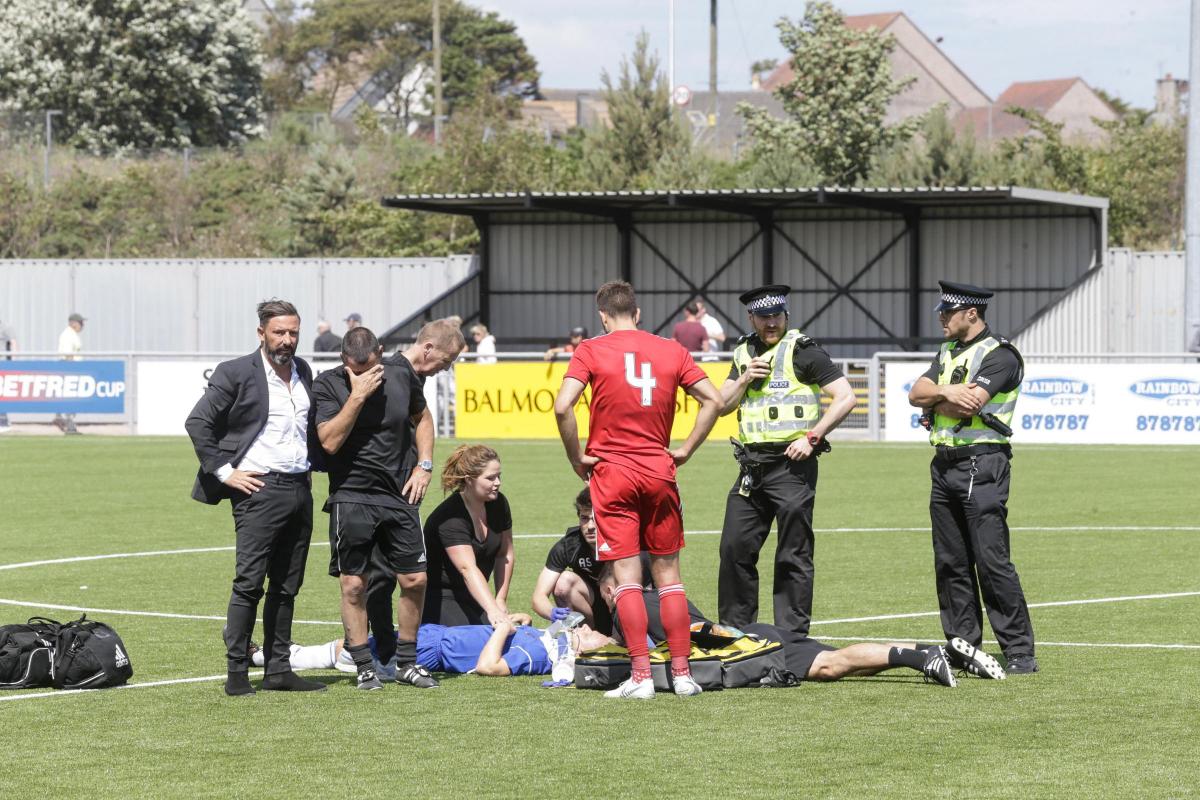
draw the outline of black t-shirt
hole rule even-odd
[[[412,449],[413,428],[409,419],[426,408],[424,394],[413,390],[412,371],[396,365],[384,365],[384,382],[364,403],[352,429],[337,453],[326,456],[329,479],[329,503],[352,502],[389,507],[402,507],[401,491],[406,479],[401,476],[402,463]],[[321,374],[313,383],[313,396],[317,407],[316,420],[318,425],[336,417],[351,395],[346,367],[342,365]]]
[[[382,359],[382,363],[386,366],[394,366],[406,371],[409,375],[413,393],[424,396],[425,377],[417,375],[408,359],[400,352]],[[410,437],[411,445],[402,460],[400,468],[401,485],[408,480],[408,476],[417,465],[417,457],[415,437],[415,424],[410,419]]]
[[[596,557],[595,546],[587,543],[579,527],[575,526],[567,530],[566,534],[550,549],[544,566],[549,570],[560,573],[568,568],[593,585],[598,584],[602,564]]]
[[[793,367],[798,378],[805,384],[815,384],[822,387],[844,376],[842,371],[822,348],[814,342],[803,348],[798,342],[793,349]],[[768,349],[756,334],[747,340],[750,356],[756,357]],[[726,380],[736,380],[739,375],[736,365],[732,364]]]
[[[1007,347],[997,347],[985,356],[973,380],[991,396],[1016,389],[1020,381],[1022,372],[1020,362],[1015,352]],[[936,384],[941,373],[941,364],[938,355],[934,355],[930,368],[922,375]],[[993,335],[986,327],[979,335],[967,341],[956,343],[955,349],[960,350],[970,346],[983,339]]]
[[[596,558],[595,545],[588,545],[578,525],[568,529],[563,537],[553,545],[547,556],[545,568],[557,573],[570,569],[595,588],[597,588],[602,569],[602,562]],[[649,553],[643,550],[639,555],[642,567],[642,584],[645,589],[654,588]]]
[[[471,597],[466,584],[458,570],[445,552],[445,548],[458,545],[471,545],[476,563],[485,580],[490,581],[502,543],[501,533],[512,528],[510,504],[501,492],[496,500],[485,503],[487,534],[482,542],[475,537],[474,525],[460,493],[456,492],[441,503],[426,520],[424,529],[427,563],[428,592],[433,593],[448,589],[463,598]]]

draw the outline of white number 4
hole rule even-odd
[[[625,375],[627,383],[641,391],[641,405],[647,407],[652,406],[652,392],[658,383],[652,373],[651,364],[645,361],[640,364],[640,376],[635,373],[635,355],[631,353],[624,353]]]

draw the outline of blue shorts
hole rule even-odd
[[[446,626],[434,624],[422,624],[419,629],[417,639],[417,662],[432,672],[467,673],[475,668],[480,654],[491,636],[493,629],[487,625]],[[542,640],[542,633],[531,626],[522,626],[507,640],[502,656],[513,675],[550,675],[552,665]]]

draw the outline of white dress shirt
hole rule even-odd
[[[307,472],[310,468],[307,439],[310,398],[301,381],[294,361],[292,362],[290,380],[285,384],[265,357],[261,355],[268,388],[268,420],[236,468],[249,472],[276,472],[293,474]],[[216,471],[216,477],[224,483],[235,468],[227,463]]]

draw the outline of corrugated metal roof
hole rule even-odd
[[[382,198],[383,205],[390,207],[467,214],[495,211],[515,212],[577,211],[581,213],[593,213],[599,210],[620,211],[694,209],[697,201],[734,201],[745,205],[745,210],[843,204],[853,205],[878,201],[895,204],[898,211],[902,206],[958,206],[965,203],[982,202],[992,205],[1019,203],[1062,205],[1107,210],[1108,199],[1014,186],[985,186],[980,187],[817,187],[770,189],[764,188],[695,190],[671,190],[667,189],[614,191],[509,192],[450,194],[441,193],[398,195]],[[735,211],[736,206],[732,203],[725,210]]]

